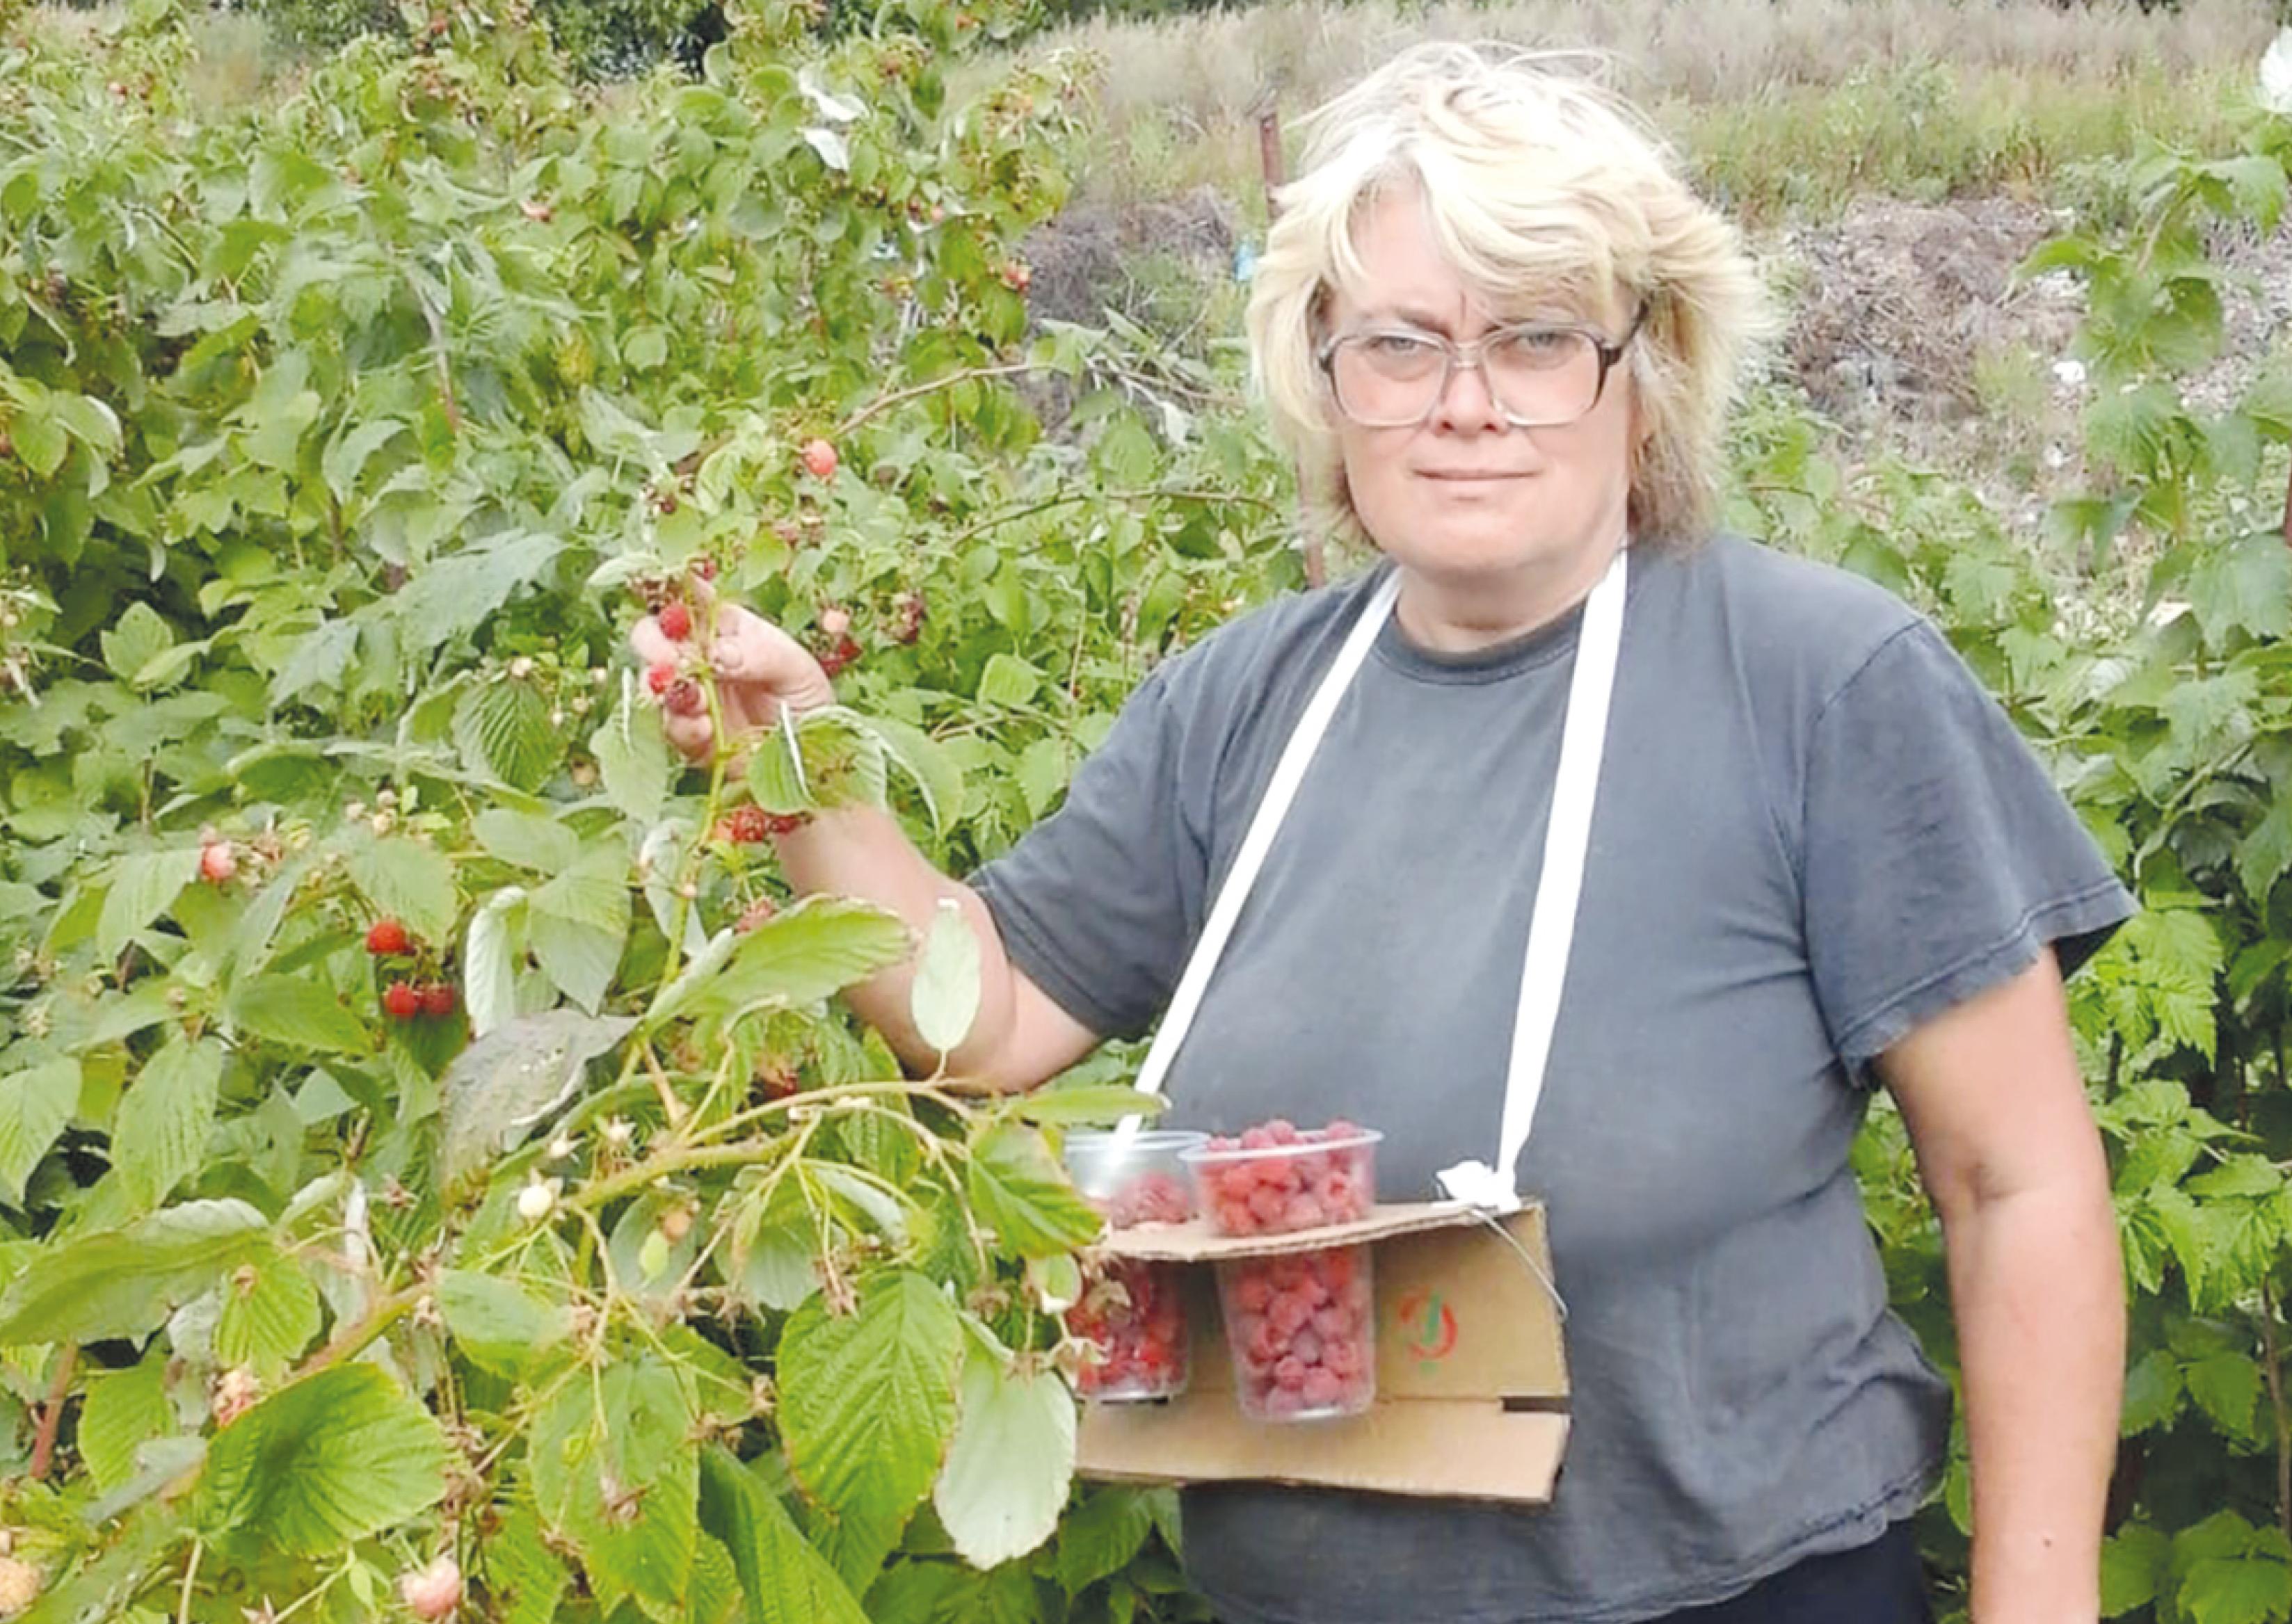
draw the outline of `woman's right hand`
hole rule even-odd
[[[704,650],[715,676],[719,707],[736,750],[754,733],[777,723],[783,706],[798,714],[835,703],[834,686],[818,660],[795,638],[747,609],[696,593],[690,607],[695,622],[690,640],[673,642],[661,629],[657,616],[648,615],[638,622],[630,634],[631,648],[649,669],[666,664],[685,670],[695,653]],[[715,744],[710,715],[705,707],[689,715],[663,709],[664,724],[671,744],[696,762],[708,758]],[[703,644],[706,618],[714,611],[714,635]]]

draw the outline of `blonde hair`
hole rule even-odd
[[[1459,272],[1497,312],[1557,295],[1620,335],[1636,309],[1646,312],[1638,339],[1625,353],[1639,413],[1628,506],[1634,539],[1642,544],[1683,545],[1702,537],[1714,521],[1725,417],[1749,350],[1772,329],[1763,289],[1734,229],[1694,195],[1635,112],[1578,67],[1583,59],[1494,46],[1441,43],[1415,46],[1314,112],[1300,176],[1279,193],[1279,211],[1255,277],[1247,318],[1256,380],[1279,440],[1296,459],[1307,497],[1357,537],[1362,534],[1348,493],[1318,350],[1332,292],[1359,287],[1363,273],[1352,231],[1364,211],[1395,190],[1416,190],[1436,240]]]

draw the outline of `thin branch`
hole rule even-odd
[[[2264,1373],[2271,1402],[2276,1443],[2277,1491],[2279,1524],[2288,1539],[2292,1539],[2292,1412],[2288,1412],[2283,1384],[2280,1353],[2276,1332],[2277,1307],[2273,1293],[2264,1277],[2260,1285],[2264,1313],[2262,1323],[2264,1358]]]
[[[1079,491],[1051,497],[982,519],[950,537],[946,545],[952,549],[986,531],[1062,506],[1094,501],[1113,502],[1158,499],[1252,506],[1277,515],[1280,510],[1273,502],[1237,492],[1148,488],[1124,491]]]
[[[1054,369],[1045,363],[1018,362],[989,367],[968,368],[877,398],[843,422],[835,432],[840,440],[875,416],[896,405],[967,382]]]
[[[55,1450],[63,1411],[76,1369],[78,1349],[77,1345],[67,1345],[59,1357],[40,1421],[27,1473],[36,1482],[44,1478]]]

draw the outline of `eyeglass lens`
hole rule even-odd
[[[1602,382],[1598,343],[1588,335],[1573,329],[1525,327],[1490,335],[1479,348],[1478,364],[1498,408],[1510,421],[1525,425],[1564,424],[1586,415],[1596,402]],[[1449,343],[1429,335],[1377,333],[1352,335],[1335,345],[1330,358],[1332,380],[1342,410],[1368,426],[1399,426],[1419,422],[1432,410],[1457,367],[1466,364]]]

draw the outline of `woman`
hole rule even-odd
[[[958,1067],[1027,1087],[1165,1009],[1284,747],[1351,629],[1390,610],[1330,717],[1169,1076],[1176,1121],[1226,1132],[1273,1115],[1381,1126],[1385,1187],[1415,1195],[1499,1139],[1532,917],[1573,920],[1518,1188],[1545,1200],[1568,1321],[1576,1426],[1556,1500],[1546,1512],[1243,1483],[1185,1494],[1188,1567],[1228,1624],[1614,1624],[1637,1620],[1908,1621],[1928,1614],[1903,1521],[1934,1484],[1948,1432],[1949,1392],[1891,1314],[1847,1159],[1873,1082],[1898,1100],[1945,1232],[1962,1353],[1974,1485],[1973,1616],[1983,1624],[2096,1619],[2099,1533],[2123,1359],[2120,1276],[2103,1162],[2070,1045],[2060,979],[2129,911],[2129,900],[2006,721],[1932,626],[1875,586],[1708,531],[1722,416],[1760,303],[1739,244],[1611,101],[1545,61],[1440,45],[1407,53],[1327,108],[1257,274],[1249,321],[1263,392],[1311,486],[1384,554],[1369,575],[1250,614],[1151,674],[1054,816],[964,885],[934,873],[879,812],[835,811],[782,841],[795,885],[873,898],[920,925],[950,897],[981,939],[988,997]],[[737,611],[715,655],[744,723],[832,699],[819,667],[783,634]],[[1551,813],[1571,711],[1578,739],[1601,740],[1579,870]],[[904,971],[854,998],[903,1054],[933,1059],[907,1025]],[[1565,860],[1581,898],[1569,911],[1538,885]],[[1605,705],[1575,675],[1613,657]],[[706,749],[706,719],[670,721],[680,745]]]

